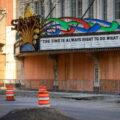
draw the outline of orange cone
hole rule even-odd
[[[11,85],[7,85],[6,88],[6,100],[10,101],[14,101],[14,93],[13,86]]]

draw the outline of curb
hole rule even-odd
[[[50,98],[61,99],[59,98],[63,99],[67,99],[82,100],[100,100],[111,99],[118,98],[119,97],[120,99],[120,96],[111,95],[97,94],[91,94],[81,93],[77,93],[63,92],[49,92],[49,94]],[[18,90],[14,90],[14,94],[15,96],[30,97],[38,97],[38,91],[32,91]],[[0,90],[0,95],[6,95],[6,90]]]

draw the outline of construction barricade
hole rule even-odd
[[[38,103],[39,107],[50,107],[49,96],[49,92],[47,91],[45,86],[41,86],[39,89],[38,96]]]
[[[14,97],[14,89],[12,85],[7,85],[6,88],[6,100],[9,101],[14,101],[15,100]]]
[[[47,90],[46,86],[40,86],[39,91],[47,91]]]

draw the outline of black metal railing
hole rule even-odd
[[[46,86],[48,90],[53,91],[55,91],[54,86],[55,88],[54,83],[55,81],[52,79],[24,79],[26,80],[22,79],[0,79],[0,89],[5,89],[6,85],[11,84],[16,88],[14,89],[24,89],[29,90],[27,89],[36,90],[41,86],[44,85]],[[57,81],[58,83],[58,89],[56,90],[61,91],[71,91],[88,92],[94,92],[94,88],[93,81],[91,80],[61,80]],[[100,93],[115,93],[120,94],[120,80],[111,80],[101,79],[100,82],[99,91],[96,92]]]

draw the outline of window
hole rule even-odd
[[[39,6],[39,2],[35,2],[35,13],[39,15],[40,14],[39,9],[40,9]]]
[[[44,11],[45,13],[44,8],[43,2],[39,1],[40,2],[35,2],[35,13],[39,15],[43,15],[41,16],[44,17]]]
[[[71,3],[71,7],[72,17],[79,17],[79,19],[82,15],[82,0],[72,0]]]
[[[120,19],[120,0],[115,0],[115,19]]]
[[[65,0],[61,0],[61,16],[64,17],[65,15]]]
[[[89,18],[93,18],[93,5],[92,5],[89,10]],[[89,0],[89,7],[93,1],[94,0]]]
[[[81,18],[82,16],[82,0],[78,0],[78,17]]]
[[[76,0],[72,0],[71,4],[72,12],[72,17],[77,17],[76,14]]]
[[[107,20],[107,0],[103,0],[103,19],[106,20]]]
[[[41,14],[44,19],[45,13],[44,8],[45,10],[43,2],[40,2],[40,16]]]
[[[49,0],[49,10],[50,12],[53,8],[52,0]],[[50,14],[50,18],[54,17],[53,16],[53,10]]]

